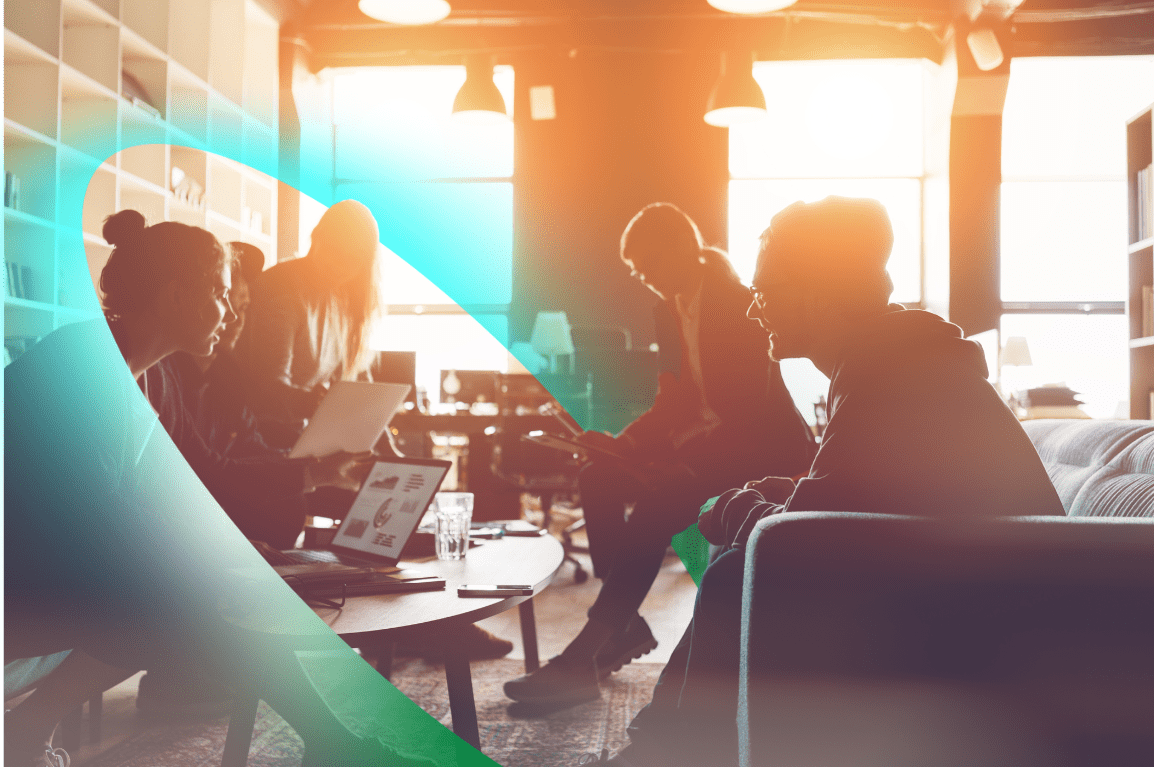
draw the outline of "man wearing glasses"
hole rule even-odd
[[[885,268],[894,238],[885,209],[875,200],[829,197],[813,204],[795,203],[777,214],[763,235],[748,314],[767,334],[771,359],[807,358],[830,379],[828,425],[808,475],[796,483],[784,477],[769,477],[723,493],[699,518],[699,529],[712,544],[723,548],[703,576],[692,623],[664,671],[650,703],[630,724],[631,745],[607,763],[639,767],[737,764],[736,714],[744,544],[757,521],[768,515],[798,511],[847,511],[956,518],[1063,514],[1063,507],[1030,440],[989,382],[982,348],[962,337],[962,329],[930,313],[887,303],[893,287]]]

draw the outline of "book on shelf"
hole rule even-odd
[[[1138,241],[1154,236],[1154,163],[1137,171],[1136,177],[1137,197],[1137,237]]]
[[[19,210],[20,206],[20,178],[11,172],[5,172],[4,203],[5,207],[15,210]]]
[[[25,298],[20,264],[13,262],[6,262],[6,267],[9,294],[17,298]]]
[[[32,267],[14,262],[6,262],[5,277],[7,284],[7,294],[17,298],[35,300],[36,293],[35,288],[35,277]]]
[[[1146,338],[1154,336],[1154,286],[1150,285],[1143,285],[1141,289],[1141,337]]]

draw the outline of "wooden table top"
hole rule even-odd
[[[509,537],[485,541],[468,551],[466,559],[452,562],[433,559],[401,564],[446,578],[446,590],[350,597],[341,609],[314,607],[314,612],[340,636],[355,647],[357,640],[382,639],[388,632],[411,627],[443,624],[447,627],[476,621],[508,610],[531,598],[527,596],[496,598],[460,598],[456,589],[463,584],[486,584],[521,583],[534,585],[534,595],[547,587],[563,562],[564,552],[560,543],[551,535],[535,537]]]

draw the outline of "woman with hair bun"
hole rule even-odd
[[[349,460],[300,466],[284,462],[246,465],[218,458],[200,442],[164,378],[151,375],[156,363],[177,350],[203,356],[214,349],[224,325],[235,317],[229,301],[230,255],[209,231],[171,221],[148,227],[139,212],[121,211],[108,219],[103,233],[114,249],[100,279],[106,318],[63,326],[5,368],[5,661],[74,650],[5,721],[7,764],[63,765],[67,760],[50,747],[51,732],[63,714],[91,695],[138,669],[180,662],[206,671],[246,699],[262,698],[292,725],[305,742],[304,765],[402,763],[375,738],[350,733],[316,690],[318,673],[334,686],[366,682],[343,660],[350,650],[272,572],[207,491],[230,493],[245,482],[268,489],[276,482],[355,484],[365,465]],[[380,701],[356,701],[361,709],[345,719],[374,725]],[[304,672],[295,652],[304,648],[332,659]]]

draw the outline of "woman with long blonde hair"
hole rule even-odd
[[[251,403],[260,422],[262,435],[272,447],[290,448],[332,381],[355,379],[369,367],[371,352],[367,343],[371,325],[380,310],[379,230],[370,209],[353,199],[336,203],[323,215],[313,231],[310,249],[305,257],[282,262],[263,272],[252,286],[246,328],[238,344],[236,357],[244,372]]]

